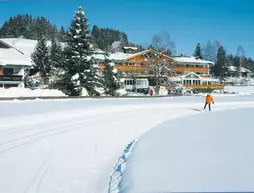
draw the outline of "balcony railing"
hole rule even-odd
[[[173,66],[172,69],[173,70],[177,72],[207,72],[205,73],[209,72],[209,68],[197,67],[192,67],[178,66]]]
[[[7,81],[14,82],[21,82],[22,80],[22,76],[20,75],[12,75],[8,76],[4,75],[0,75],[0,81],[9,82]]]
[[[224,89],[224,84],[206,84],[194,85],[187,84],[183,85],[187,88],[200,89],[210,89],[208,88],[213,89]]]
[[[121,65],[117,64],[116,63],[115,68],[121,71],[148,71],[151,70],[147,67],[142,65],[142,66],[126,65]],[[100,64],[99,66],[102,70],[104,68],[104,64]]]

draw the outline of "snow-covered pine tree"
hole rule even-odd
[[[106,54],[104,62],[103,77],[104,86],[104,90],[106,95],[115,96],[117,96],[118,95],[116,91],[121,88],[119,78],[118,76],[118,72],[117,69],[114,68],[115,64],[115,63],[111,62],[113,61],[109,59],[108,54]]]
[[[44,84],[48,79],[49,73],[51,69],[51,66],[49,60],[49,49],[47,46],[47,42],[45,38],[43,37],[41,37],[38,41],[35,49],[31,56],[32,61],[33,63],[33,67],[40,72],[43,79],[44,79]]]
[[[195,57],[198,59],[203,59],[202,52],[201,51],[201,47],[200,43],[198,43],[195,49],[194,56]]]
[[[51,39],[51,45],[49,51],[49,61],[52,67],[51,71],[50,72],[50,86],[53,88],[60,89],[60,87],[57,83],[57,82],[61,77],[61,73],[63,70],[64,64],[64,60],[63,49],[60,43],[56,37],[56,36]]]
[[[64,90],[66,94],[74,96],[78,95],[82,95],[82,92],[87,92],[90,96],[99,95],[99,91],[96,91],[96,87],[102,85],[99,75],[97,73],[97,66],[96,66],[92,56],[93,52],[92,42],[92,38],[88,27],[88,21],[81,5],[75,13],[74,20],[72,21],[69,33],[67,34],[67,38],[66,40],[67,46],[65,50],[65,56],[66,60],[65,65],[65,71],[62,75],[63,79],[62,81],[66,84]]]
[[[226,58],[226,52],[223,46],[220,46],[218,50],[216,62],[214,68],[212,68],[213,73],[214,71],[215,76],[219,77],[221,81],[222,79],[223,81],[225,72]]]
[[[63,66],[64,60],[63,51],[62,47],[60,43],[57,39],[58,38],[54,37],[51,40],[51,45],[49,49],[49,60],[51,64],[53,70],[54,69],[55,69]]]
[[[59,39],[60,41],[65,42],[66,34],[66,32],[64,26],[61,26],[59,34],[58,33]]]

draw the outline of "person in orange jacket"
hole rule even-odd
[[[206,97],[206,99],[204,109],[206,109],[207,104],[209,107],[209,111],[211,111],[211,103],[215,104],[214,103],[214,101],[212,96],[208,93]]]

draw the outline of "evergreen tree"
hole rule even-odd
[[[116,90],[120,89],[120,84],[118,76],[118,73],[116,69],[114,69],[115,64],[106,56],[104,61],[104,65],[105,65],[103,70],[104,86],[105,94],[112,96],[117,96]]]
[[[198,43],[195,50],[194,54],[194,58],[195,57],[198,59],[203,59],[202,52],[201,51],[201,47],[200,43]]]
[[[87,93],[92,96],[100,94],[96,90],[97,86],[101,85],[99,75],[98,77],[97,71],[94,60],[91,56],[93,53],[92,42],[92,38],[88,27],[88,21],[86,17],[82,7],[79,7],[75,13],[74,20],[72,21],[69,34],[67,36],[67,46],[65,50],[65,54],[66,62],[64,66],[65,70],[66,71],[62,74],[62,78],[61,82],[65,83],[62,88],[64,92],[68,95],[76,96],[78,95],[82,95],[83,92],[87,92]]]
[[[0,37],[3,38],[16,38],[23,37],[28,39],[32,39],[39,40],[42,36],[46,38],[48,40],[52,38],[55,32],[59,33],[58,32],[55,25],[52,25],[46,18],[42,17],[33,18],[31,15],[25,14],[27,15],[22,15],[18,14],[18,15],[14,17],[10,17],[8,21],[6,21],[0,30]]]
[[[67,41],[66,40],[66,32],[64,26],[61,26],[59,34],[59,40],[63,42]]]
[[[36,46],[35,51],[32,53],[31,57],[33,64],[34,68],[41,73],[41,75],[45,82],[48,78],[49,73],[51,69],[51,68],[49,60],[49,50],[47,46],[47,42],[45,38],[41,38],[38,42]]]
[[[56,38],[52,38],[51,43],[51,45],[49,51],[49,61],[53,69],[60,68],[63,66],[64,60],[63,51],[62,47],[60,43]]]
[[[98,48],[103,49],[101,50],[106,50],[108,46],[111,46],[112,44],[113,43],[119,41],[121,42],[121,46],[129,46],[128,37],[124,32],[120,32],[119,30],[115,30],[110,28],[99,28],[96,24],[92,29],[92,33],[91,33],[93,37],[94,41],[94,42]]]
[[[220,46],[218,50],[216,62],[214,68],[212,68],[212,71],[215,73],[213,74],[221,79],[219,80],[223,80],[226,68],[225,69],[226,65],[226,52],[224,48],[222,47],[224,46]]]

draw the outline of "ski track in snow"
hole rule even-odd
[[[166,99],[164,103],[157,103],[155,99],[152,104],[129,105],[123,104],[103,106],[99,109],[75,109],[56,111],[49,113],[30,114],[22,116],[13,116],[1,118],[0,139],[0,181],[0,192],[16,193],[17,192],[32,193],[37,192],[58,193],[65,193],[69,192],[76,193],[83,192],[96,193],[109,192],[109,186],[114,186],[121,181],[117,180],[113,184],[111,179],[116,179],[109,173],[116,174],[113,169],[116,161],[125,148],[125,146],[158,124],[168,120],[195,113],[201,113],[193,111],[198,105],[202,108],[203,102],[170,103]],[[213,111],[243,107],[254,106],[254,102],[228,102],[214,105]],[[53,105],[55,102],[49,103],[48,102],[44,105]],[[13,102],[13,109],[18,110]],[[71,105],[72,101],[65,101]],[[85,101],[80,100],[81,103]]]

